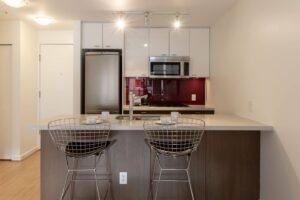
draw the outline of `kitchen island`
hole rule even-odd
[[[259,199],[260,179],[260,134],[271,131],[273,127],[236,116],[230,115],[184,115],[190,117],[203,119],[206,123],[205,134],[198,150],[193,154],[193,158],[191,164],[191,175],[196,200],[252,200]],[[111,138],[117,141],[111,147],[108,152],[110,156],[112,172],[114,197],[118,200],[146,200],[149,188],[150,172],[150,164],[151,160],[150,151],[144,140],[143,124],[143,120],[117,120],[115,115],[110,115],[111,129]],[[41,200],[48,200],[58,199],[61,192],[66,171],[65,156],[57,150],[52,142],[47,129],[47,122],[53,119],[40,123],[41,141]],[[162,183],[160,187],[159,199],[186,200],[190,199],[190,195],[187,183]],[[74,187],[74,199],[95,199],[96,195],[94,182],[78,182]],[[128,184],[124,185],[119,185],[119,172],[128,172]],[[86,159],[78,165],[88,166],[93,160]],[[176,176],[177,179],[182,174],[166,174],[168,178]],[[104,181],[101,187],[103,193],[107,185]],[[104,167],[101,162],[99,168],[99,174]],[[175,162],[182,163],[179,157],[172,164]],[[68,117],[63,116],[57,118]]]

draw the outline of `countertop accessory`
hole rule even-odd
[[[109,120],[110,112],[108,111],[103,111],[101,114],[101,119],[105,121],[108,121]]]
[[[96,119],[95,121],[93,120],[94,121],[89,121],[86,119],[87,120],[83,120],[82,123],[84,125],[91,125],[100,124],[104,122],[104,120],[100,119]]]

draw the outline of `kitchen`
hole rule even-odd
[[[156,122],[170,119],[174,115],[180,118],[193,118],[205,122],[203,138],[191,161],[191,184],[162,183],[156,199],[299,199],[299,169],[296,125],[297,117],[293,112],[298,106],[299,95],[290,91],[298,89],[296,45],[299,28],[297,21],[290,13],[296,14],[297,2],[276,0],[277,5],[267,1],[228,1],[222,2],[189,2],[187,10],[182,4],[163,3],[159,5],[155,2],[141,5],[133,2],[118,8],[101,2],[109,12],[104,9],[97,14],[89,13],[95,8],[99,8],[99,2],[94,1],[89,5],[82,5],[82,10],[76,11],[77,4],[64,13],[65,6],[47,2],[48,14],[56,16],[51,25],[42,28],[25,15],[38,9],[31,0],[24,8],[17,9],[3,6],[4,13],[0,25],[0,43],[4,50],[1,54],[2,66],[12,66],[11,70],[5,69],[2,74],[10,74],[11,79],[2,79],[3,91],[6,98],[2,98],[1,105],[10,105],[1,108],[4,130],[13,134],[3,134],[7,148],[11,150],[4,159],[24,161],[41,148],[41,199],[58,199],[63,189],[64,178],[67,172],[64,154],[56,149],[49,134],[48,122],[61,118],[73,116],[89,122],[104,119],[110,122],[110,136],[115,142],[109,147],[112,194],[105,193],[106,184],[100,184],[100,193],[113,199],[148,199],[151,165],[154,160],[144,140],[146,132],[145,126],[151,117]],[[76,182],[66,193],[77,199],[97,199],[97,188],[93,182],[84,185]],[[101,161],[98,170],[103,168]],[[90,159],[83,164],[89,165]],[[120,183],[124,179],[127,184]]]

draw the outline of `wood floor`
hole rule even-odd
[[[22,161],[17,161],[13,162],[9,161],[0,161],[0,200],[40,200],[40,152],[37,152],[32,155],[26,159]]]

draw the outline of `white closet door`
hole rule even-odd
[[[73,114],[73,56],[73,45],[41,45],[41,51],[40,82],[41,97],[40,98],[40,120],[46,119],[60,115],[66,115]]]
[[[0,95],[1,93],[0,100],[0,128],[1,126],[0,133],[0,159],[11,159],[11,144],[12,140],[11,136],[12,126],[12,114],[11,116],[12,108],[12,76],[11,53],[12,48],[11,45],[0,45]]]

